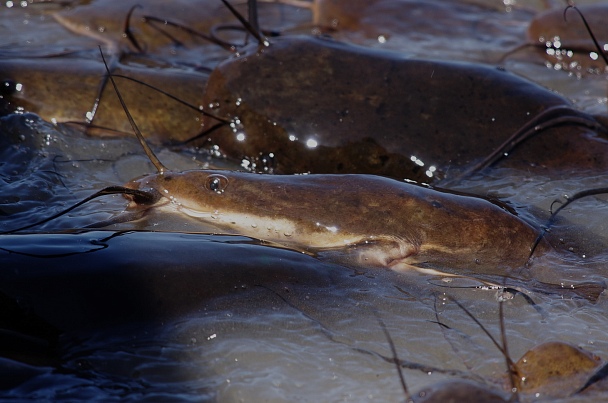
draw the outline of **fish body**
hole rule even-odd
[[[201,118],[203,130],[210,130],[199,145],[219,148],[223,154],[243,161],[243,167],[253,171],[287,174],[300,173],[364,173],[431,183],[457,176],[458,172],[495,151],[515,133],[539,115],[556,108],[560,109],[561,125],[536,131],[501,163],[513,168],[529,170],[531,166],[549,167],[557,171],[574,168],[582,169],[608,166],[606,143],[588,128],[575,123],[569,124],[568,118],[593,121],[592,117],[575,110],[568,100],[547,89],[499,68],[477,64],[406,58],[401,54],[364,48],[321,38],[301,36],[286,36],[272,39],[269,46],[251,45],[219,64],[209,76],[202,103],[209,114]],[[217,121],[212,115],[232,123],[216,129]],[[531,126],[542,127],[542,119]]]
[[[171,172],[145,176],[126,184],[130,188],[157,192],[161,196],[152,207],[164,209],[197,219],[232,234],[240,234],[310,253],[327,250],[343,250],[356,256],[360,263],[372,266],[388,267],[398,271],[409,270],[413,264],[419,267],[446,267],[465,270],[504,273],[504,267],[519,267],[526,263],[538,232],[534,228],[510,212],[484,199],[447,193],[408,183],[371,175],[265,175],[228,171],[212,171],[194,170],[177,173]],[[130,210],[149,208],[131,201]]]

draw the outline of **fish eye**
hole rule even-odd
[[[223,193],[228,185],[228,180],[225,176],[217,174],[213,174],[208,176],[205,183],[205,187],[209,190],[213,191],[219,194]]]

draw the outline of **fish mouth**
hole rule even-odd
[[[145,209],[161,206],[167,203],[162,201],[162,196],[159,192],[154,189],[146,190],[132,189],[126,188],[123,195],[129,202],[127,209],[132,210],[144,208]]]

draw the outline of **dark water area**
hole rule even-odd
[[[390,361],[391,354],[377,318],[381,317],[397,346],[410,386],[419,387],[447,379],[464,379],[498,385],[504,370],[501,356],[468,317],[444,296],[442,281],[435,285],[423,276],[401,276],[388,272],[359,272],[292,251],[270,248],[245,237],[168,233],[95,231],[77,233],[16,235],[4,236],[0,255],[1,275],[3,346],[10,346],[3,354],[3,395],[6,399],[122,401],[249,401],[255,392],[253,400],[285,401],[318,394],[318,387],[342,400],[400,400],[402,395]],[[588,350],[596,352],[606,348],[603,338],[604,302],[595,304],[528,292],[538,305],[533,307],[519,295],[508,301],[505,311],[511,352],[516,357],[545,337],[579,344],[582,337]],[[449,294],[462,301],[485,325],[497,326],[496,290],[450,289]],[[450,330],[447,334],[435,322],[435,313]]]
[[[312,259],[290,251],[275,251],[268,257],[258,251],[262,247],[243,237],[203,236],[180,234],[90,232],[78,234],[54,234],[13,236],[3,239],[3,298],[17,300],[26,320],[20,323],[7,322],[4,326],[20,325],[27,330],[44,328],[49,339],[24,338],[25,347],[17,357],[23,364],[6,362],[6,387],[20,386],[7,395],[16,397],[86,399],[104,401],[108,399],[153,400],[167,398],[199,401],[216,395],[213,383],[201,378],[189,379],[195,363],[186,364],[182,355],[215,338],[214,333],[225,327],[216,315],[232,317],[231,309],[222,309],[223,300],[247,300],[248,309],[263,309],[269,296],[277,300],[270,290],[317,293],[332,286],[331,275],[336,269],[330,266],[321,267]],[[203,322],[187,332],[191,337],[184,341],[175,339],[174,330],[184,326],[184,322]],[[179,264],[167,264],[166,256],[180,254]],[[55,364],[56,368],[27,366],[46,359],[48,365]],[[203,377],[206,365],[199,361],[198,377]],[[153,257],[148,246],[150,242],[159,243]],[[45,356],[31,347],[46,345]],[[141,266],[142,258],[158,264]],[[21,372],[33,378],[24,382]],[[9,380],[14,370],[14,384]]]
[[[247,402],[324,401],[333,402],[406,401],[394,361],[400,362],[409,392],[416,398],[425,387],[438,388],[446,381],[471,381],[508,399],[505,358],[484,332],[454,300],[458,301],[498,339],[500,335],[499,306],[501,301],[510,356],[514,362],[534,347],[551,340],[568,343],[598,356],[598,369],[608,360],[606,293],[582,299],[579,285],[604,283],[607,263],[608,208],[605,194],[583,198],[563,209],[546,239],[559,253],[536,257],[528,272],[456,277],[413,272],[400,273],[353,263],[338,252],[304,253],[251,237],[228,234],[182,214],[151,211],[144,219],[113,224],[100,230],[88,226],[123,217],[129,202],[120,194],[100,197],[58,218],[17,233],[6,233],[52,216],[105,187],[122,184],[156,170],[143,153],[108,85],[96,103],[100,80],[104,73],[96,45],[101,45],[117,72],[158,86],[198,107],[212,68],[234,56],[230,51],[178,29],[168,31],[179,43],[141,21],[141,16],[153,16],[206,32],[220,24],[238,24],[218,1],[150,2],[133,12],[132,29],[148,52],[139,54],[121,34],[125,15],[136,2],[95,1],[87,2],[6,2],[0,5],[0,262],[0,401],[188,401]],[[508,51],[529,40],[525,34],[530,21],[547,7],[561,8],[559,1],[447,1],[379,0],[351,3],[346,11],[339,1],[318,1],[306,7],[262,3],[258,6],[262,26],[286,35],[327,35],[342,43],[399,53],[401,58],[500,66],[517,77],[523,77],[566,100],[587,117],[607,114],[607,73],[581,56],[578,62],[550,59],[549,45],[526,48],[501,59]],[[605,171],[587,163],[558,168],[531,163],[524,167],[500,164],[448,185],[451,190],[497,199],[521,218],[539,227],[549,219],[552,203],[585,189],[606,187]],[[244,160],[221,149],[179,143],[200,133],[203,116],[134,82],[117,79],[127,103],[162,163],[173,170],[204,169],[244,169]],[[558,381],[559,385],[520,394],[521,401],[595,402],[607,399],[605,375],[584,374],[585,388],[571,376]],[[225,41],[243,41],[240,31],[218,30],[217,35]],[[586,127],[590,139],[604,146],[603,134]],[[509,284],[506,291],[487,284]]]

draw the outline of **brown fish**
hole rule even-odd
[[[531,165],[562,169],[601,169],[608,166],[608,145],[580,123],[599,127],[593,118],[573,109],[567,100],[539,86],[499,69],[479,65],[407,59],[400,55],[347,45],[320,38],[291,36],[275,38],[269,46],[252,46],[220,64],[210,75],[202,102],[208,112],[233,123],[211,132],[197,143],[217,146],[230,157],[242,158],[245,168],[263,171],[268,169],[268,155],[272,156],[270,166],[276,173],[368,173],[427,182],[450,177],[452,173],[488,155],[536,116],[553,108],[559,111],[560,128],[548,128],[537,135],[534,127],[547,123],[542,120],[531,125],[531,133],[536,133],[503,162],[509,166],[529,169]],[[204,129],[215,127],[217,121],[208,116],[203,118]]]
[[[100,103],[96,104],[101,81],[105,73],[103,64],[99,61],[82,58],[49,58],[36,60],[34,64],[31,59],[16,59],[0,60],[0,79],[19,85],[19,89],[1,98],[2,108],[8,112],[23,110],[37,114],[47,121],[57,123],[71,122],[84,126],[94,117],[93,125],[88,132],[106,135],[113,135],[130,133],[130,127],[125,119],[116,119],[116,115],[121,116],[122,110],[111,88],[104,88],[101,94]],[[118,78],[125,98],[131,106],[131,110],[145,132],[150,134],[151,141],[158,143],[170,141],[182,141],[200,132],[200,120],[196,111],[136,82]],[[204,87],[205,75],[172,68],[159,69],[118,64],[114,70],[114,74],[120,74],[140,80],[171,93],[178,92],[182,100],[197,105]]]
[[[507,55],[510,55],[527,46],[532,46],[541,53],[547,64],[555,69],[573,72],[580,76],[593,72],[597,74],[603,72],[606,67],[605,55],[608,42],[608,33],[605,22],[608,17],[608,6],[604,4],[578,5],[578,12],[570,8],[566,9],[562,8],[551,9],[541,13],[532,19],[527,30],[527,44],[516,48]],[[594,36],[598,43],[594,44]],[[586,20],[588,26],[584,25]]]
[[[484,5],[466,1],[426,0],[317,0],[310,1],[292,0],[283,0],[281,2],[310,9],[312,22],[319,30],[330,34],[339,41],[372,47],[393,50],[423,58],[433,59],[489,62],[504,49],[515,45],[521,40],[521,23],[531,18],[531,13],[518,7],[493,5],[489,3]]]
[[[169,172],[146,176],[128,183],[125,187],[153,192],[158,197],[153,205],[131,202],[129,211],[144,211],[150,208],[166,210],[199,220],[226,233],[239,234],[275,243],[286,247],[311,253],[329,250],[340,250],[355,258],[356,263],[369,266],[388,267],[397,271],[406,271],[412,268],[422,271],[427,267],[440,267],[503,275],[506,268],[519,268],[527,262],[537,231],[518,217],[485,200],[451,194],[385,178],[365,175],[318,175],[280,176],[233,172],[196,170],[177,173]]]
[[[536,16],[531,22],[527,31],[527,36],[530,43],[546,48],[550,45],[555,45],[555,42],[560,42],[556,49],[567,49],[588,52],[598,52],[587,29],[581,17],[573,10],[569,10],[565,11],[564,8],[557,8],[548,10]],[[591,4],[587,5],[582,5],[577,7],[583,15],[601,47],[608,43],[608,30],[605,22],[608,15],[608,5],[604,4]]]
[[[234,15],[218,0],[177,0],[169,2],[162,0],[148,0],[144,2],[133,0],[118,1],[108,0],[96,0],[71,7],[53,14],[54,19],[65,28],[78,35],[88,36],[118,52],[144,52],[149,55],[172,59],[180,59],[180,53],[187,53],[188,48],[198,48],[212,43],[205,39],[212,31],[221,26],[234,25]],[[279,4],[268,5],[260,1],[257,6],[260,10],[260,21],[264,26],[278,29],[294,25],[304,19],[293,12],[288,15],[283,12],[285,7]],[[247,12],[247,2],[241,2],[234,7],[241,12]],[[125,26],[129,27],[131,36],[130,41],[126,40]],[[223,32],[222,38],[230,37],[229,33]],[[130,9],[133,13],[129,19]],[[137,42],[138,50],[133,41]],[[239,41],[243,35],[238,35]]]

